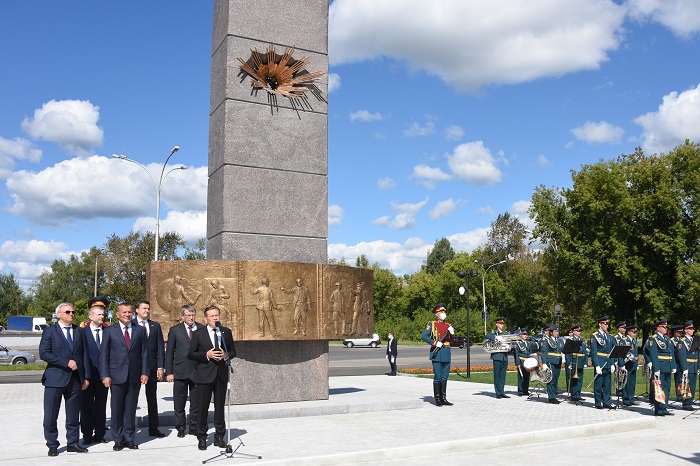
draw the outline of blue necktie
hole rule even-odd
[[[98,347],[99,347],[101,343],[100,336],[100,328],[96,329],[96,343]]]
[[[65,327],[66,333],[66,337],[71,353],[73,350],[73,341],[70,332],[70,327]]]

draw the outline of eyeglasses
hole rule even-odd
[[[665,325],[660,325],[657,327],[662,328],[666,328],[669,326]]]
[[[630,329],[632,330],[627,330],[628,333],[637,333],[637,330],[635,329]]]
[[[68,314],[73,314],[76,312],[73,310],[64,310],[63,313]]]
[[[694,327],[688,327],[687,330],[695,330]]]
[[[609,322],[600,322],[600,324],[607,325],[609,325]]]

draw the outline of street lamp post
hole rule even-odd
[[[484,328],[485,335],[487,331],[486,326],[486,308],[485,285],[485,275],[492,267],[503,264],[507,261],[503,260],[486,268],[482,275],[482,290],[483,306]]]
[[[170,169],[167,173],[165,172],[167,164],[172,155],[179,150],[179,146],[174,146],[170,153],[163,164],[159,180],[158,183],[148,169],[142,164],[123,155],[112,154],[113,157],[133,163],[135,163],[146,171],[153,181],[156,192],[156,219],[155,238],[154,261],[158,261],[159,237],[159,227],[160,205],[161,188],[166,177],[172,172],[176,170],[185,170],[189,167],[183,166],[177,167]]]
[[[466,334],[467,356],[466,377],[470,379],[470,348],[471,344],[470,333],[470,320],[469,297],[469,276],[475,276],[479,273],[475,269],[471,269],[467,272],[459,271],[457,275],[461,278],[465,278],[466,287],[460,286],[459,291],[460,295],[466,295]]]

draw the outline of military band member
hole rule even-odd
[[[542,354],[542,361],[544,365],[548,365],[552,372],[552,379],[547,385],[547,391],[549,403],[556,404],[561,403],[556,399],[558,380],[560,375],[562,360],[562,350],[565,343],[559,337],[559,330],[557,325],[553,324],[549,326],[550,330],[550,334],[545,337],[541,342],[540,347]]]
[[[617,333],[614,337],[615,342],[615,346],[629,346],[626,339],[626,321],[622,321],[617,324]],[[613,380],[615,380],[615,374],[618,369],[623,367],[625,362],[625,357],[621,358],[617,358],[614,365],[612,367],[613,376]],[[618,393],[617,388],[615,386],[616,393]],[[619,391],[620,396],[623,391]]]
[[[567,386],[567,392],[571,391],[570,390],[570,379],[571,375],[570,366],[570,354],[563,354],[564,365],[565,373],[565,378]],[[571,339],[573,335],[573,328],[568,328],[566,337],[561,337],[565,344],[567,339]]]
[[[687,399],[682,399],[682,408],[687,411],[694,411],[693,402],[695,395],[698,367],[698,361],[699,351],[690,351],[694,336],[694,326],[692,320],[685,323],[683,326],[684,335],[676,345],[679,364],[677,374],[681,373],[681,378],[686,377],[692,396]]]
[[[598,317],[598,331],[592,334],[590,340],[591,345],[590,347],[592,364],[595,369],[594,396],[596,409],[612,408],[611,401],[611,369],[616,360],[608,358],[615,344],[614,338],[608,334],[609,322],[609,316]]]
[[[453,404],[446,399],[446,391],[447,381],[450,373],[451,359],[450,341],[454,333],[454,329],[450,324],[446,322],[446,305],[440,302],[433,310],[436,320],[429,322],[422,333],[422,339],[427,343],[431,345],[429,358],[432,363],[434,375],[433,385],[434,397],[437,406],[452,406]]]
[[[531,354],[538,351],[537,344],[528,338],[528,328],[521,328],[520,333],[521,339],[515,343],[515,348],[514,346],[516,364],[518,371],[517,375],[518,379],[518,396],[529,395],[529,391],[530,373],[523,366],[524,361],[529,358]]]
[[[677,345],[681,340],[684,336],[683,324],[679,325],[675,325],[671,326],[670,340],[673,348],[673,356],[677,369],[679,366],[679,359],[678,354]],[[671,388],[676,387],[681,383],[682,374],[677,370],[673,375],[674,381]],[[674,393],[675,398],[678,403],[682,403],[682,398],[678,393],[676,389],[671,389],[673,395]]]
[[[587,365],[589,353],[585,340],[581,336],[582,328],[580,324],[576,324],[571,328],[572,332],[571,340],[576,341],[581,341],[581,347],[577,353],[571,353],[566,355],[566,364],[569,369],[570,373],[569,383],[570,401],[582,401],[581,392],[583,384],[584,369]]]
[[[671,382],[671,374],[677,371],[673,354],[674,351],[670,340],[667,336],[668,326],[668,320],[664,318],[655,323],[655,332],[647,341],[646,348],[651,365],[652,377],[649,390],[654,403],[654,415],[661,416],[674,415],[668,411],[669,394]],[[653,380],[660,380],[662,388],[666,396],[666,403],[657,402],[653,397],[654,389]]]
[[[496,398],[511,398],[505,394],[505,384],[507,365],[508,363],[507,352],[495,352],[490,354],[494,369],[494,386]],[[485,335],[485,339],[495,341],[497,336],[504,334],[504,330],[505,322],[503,317],[498,317],[495,321],[497,328],[492,332]]]
[[[635,395],[636,379],[638,366],[638,359],[639,351],[637,341],[637,326],[633,324],[626,326],[626,332],[625,339],[620,344],[631,346],[630,353],[632,356],[628,357],[623,363],[627,371],[627,383],[622,391],[623,403],[626,406],[630,406],[638,404],[638,403],[634,401]]]

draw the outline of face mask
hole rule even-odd
[[[440,312],[439,311],[438,316],[439,319],[444,321],[446,318],[446,313],[444,312]]]

